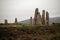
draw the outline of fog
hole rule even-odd
[[[60,0],[0,0],[0,23],[3,23],[5,18],[6,19],[9,20],[7,21],[11,23],[14,22],[14,19],[17,18],[19,22],[20,21],[25,20],[30,18],[32,16],[34,19],[34,14],[35,8],[39,8],[39,11],[42,15],[42,11],[43,9],[49,12],[49,16],[52,17],[60,17]]]

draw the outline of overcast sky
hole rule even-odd
[[[35,8],[39,8],[40,13],[42,14],[42,10],[44,9],[49,12],[49,16],[52,17],[60,17],[60,0],[0,0],[0,23],[4,22],[4,19],[7,19],[9,23],[10,21],[10,23],[15,21],[13,20],[16,18],[18,18],[18,21],[23,21],[21,20],[29,19],[31,15],[33,18],[34,16],[34,14]]]

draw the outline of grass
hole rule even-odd
[[[19,25],[21,24],[15,25],[17,24],[11,25],[13,24],[9,25],[0,25],[0,40],[60,40],[60,25],[55,25],[57,24],[53,25],[48,25],[50,26],[46,25],[41,25],[43,26],[37,25],[33,25],[27,24],[29,25],[25,24],[23,24]]]

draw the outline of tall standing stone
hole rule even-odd
[[[47,10],[46,13],[46,24],[49,24],[49,14]]]
[[[44,26],[45,22],[45,10],[43,10],[42,13],[42,23]]]
[[[8,24],[8,22],[6,18],[5,20],[5,24]]]
[[[30,17],[30,24],[32,24],[32,17]]]
[[[37,24],[37,20],[38,8],[36,8],[35,11],[34,20],[34,24]]]
[[[41,16],[40,12],[38,12],[37,18],[38,24],[42,25]]]
[[[19,23],[17,22],[17,18],[15,18],[15,24]]]

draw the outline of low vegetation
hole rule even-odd
[[[24,24],[26,25],[18,24],[20,25],[0,25],[0,40],[60,40],[60,24],[58,25],[54,24],[49,26],[47,25],[42,26],[38,25],[28,25]]]

